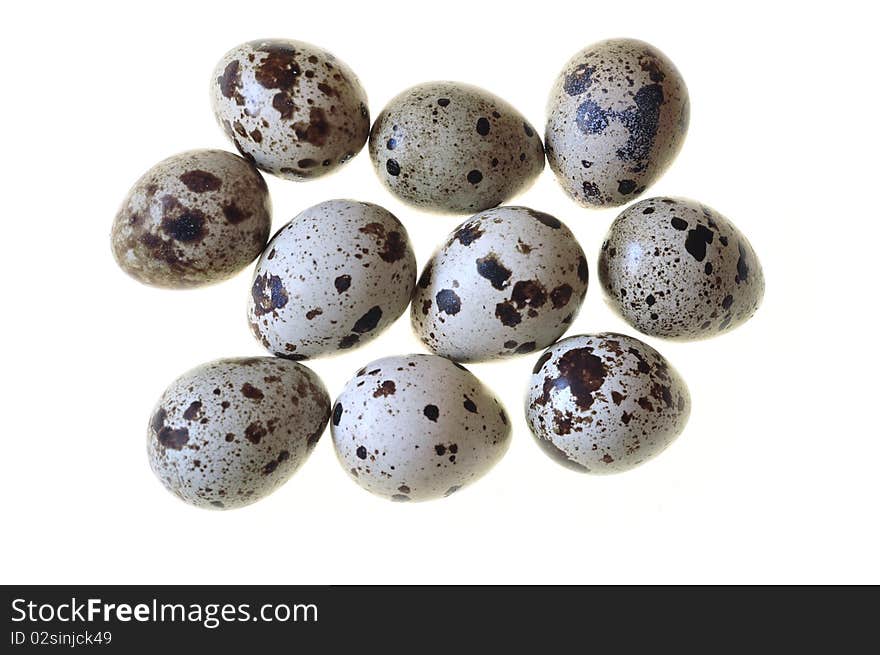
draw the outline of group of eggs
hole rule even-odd
[[[616,39],[597,43],[576,54],[565,66],[551,91],[544,142],[530,123],[507,102],[481,89],[456,82],[432,82],[413,87],[394,97],[371,126],[365,93],[351,69],[326,51],[301,41],[257,40],[232,49],[219,61],[210,85],[214,115],[242,156],[216,150],[186,151],[154,165],[130,190],[112,226],[112,248],[119,266],[142,283],[171,288],[196,287],[229,278],[259,256],[246,308],[252,332],[273,357],[216,360],[185,373],[166,389],[149,419],[148,448],[152,469],[170,492],[199,507],[232,508],[250,504],[282,485],[307,458],[329,422],[339,463],[362,488],[396,501],[424,500],[448,495],[483,475],[503,456],[510,442],[510,422],[501,401],[461,364],[538,352],[525,402],[526,420],[543,450],[568,467],[593,474],[628,470],[662,451],[684,429],[691,407],[686,383],[659,352],[634,337],[610,333],[561,338],[578,313],[588,287],[588,262],[573,233],[556,217],[527,207],[499,205],[529,186],[544,168],[545,155],[565,192],[585,207],[619,206],[636,197],[661,175],[681,148],[689,121],[688,93],[678,70],[658,49],[637,40]],[[740,325],[756,311],[763,294],[762,269],[748,240],[728,219],[697,201],[658,197],[630,204],[614,221],[599,252],[599,279],[610,303],[633,328],[652,336],[684,340],[708,337]],[[287,179],[304,180],[327,174],[354,157],[369,139],[370,157],[383,184],[400,200],[428,211],[473,215],[452,232],[418,274],[405,226],[384,207],[350,200],[331,200],[306,209],[270,238],[271,210],[268,189],[258,169]],[[362,346],[399,318],[409,305],[414,331],[433,354],[385,357],[360,368],[333,403],[317,374],[296,362]]]

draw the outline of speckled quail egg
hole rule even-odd
[[[681,149],[689,124],[689,102],[687,89],[680,73],[669,59],[655,47],[634,39],[611,39],[594,44],[574,55],[564,67],[551,91],[548,104],[545,137],[548,161],[564,190],[579,203],[586,206],[618,206],[635,198],[660,177]]]
[[[217,150],[192,150],[175,155],[156,164],[139,179],[128,193],[114,221],[111,236],[112,251],[119,266],[132,277],[145,284],[169,288],[185,288],[206,285],[229,278],[253,261],[262,250],[269,236],[271,223],[271,205],[267,187],[261,175],[251,164],[234,154]]]
[[[603,334],[574,336],[561,340],[543,353],[534,366],[526,400],[526,419],[533,434],[544,451],[559,463],[578,471],[599,474],[621,472],[635,467],[660,453],[683,431],[690,413],[690,399],[686,383],[664,357],[653,348],[635,338],[619,334]]]
[[[339,461],[355,482],[368,491],[395,501],[418,501],[448,496],[481,477],[500,460],[508,448],[510,433],[509,420],[501,403],[473,374],[459,364],[439,356],[419,354],[383,358],[368,364],[349,381],[333,406],[331,432]]]
[[[319,377],[305,366],[279,358],[262,357],[217,360],[198,367],[182,375],[167,388],[154,410],[148,429],[148,454],[152,469],[165,487],[183,501],[202,508],[230,509],[248,505],[271,493],[287,481],[306,460],[325,429],[330,413],[330,399]]]
[[[408,89],[391,100],[375,121],[370,134],[370,156],[381,180],[399,199],[424,209],[447,213],[471,213],[495,206],[524,191],[544,168],[544,152],[540,137],[520,113],[505,101],[482,89],[457,82],[442,81],[422,84]]]
[[[599,277],[609,303],[629,324],[643,333],[664,338],[686,340],[705,338],[727,331],[743,323],[755,313],[763,298],[764,280],[761,266],[751,245],[734,224],[716,211],[695,201],[678,198],[657,197],[644,200],[629,206],[614,221],[602,246],[599,261]]]
[[[565,332],[578,312],[587,290],[589,269],[583,251],[571,231],[554,216],[524,207],[503,206],[481,212],[459,226],[427,264],[420,276],[411,309],[412,324],[417,335],[435,353],[460,361],[476,361],[525,353],[547,347]]]
[[[300,180],[318,177],[334,170],[356,155],[367,141],[370,123],[366,94],[357,77],[349,67],[324,49],[300,41],[271,39],[253,41],[240,45],[226,53],[215,68],[210,88],[213,111],[218,122],[241,153],[260,168],[287,179]]]
[[[377,205],[349,200],[330,200],[303,211],[273,237],[257,264],[248,305],[248,317],[254,336],[271,352],[282,357],[302,359],[324,355],[366,343],[395,321],[406,310],[415,284],[416,262],[405,228],[394,215]]]

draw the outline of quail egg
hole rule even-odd
[[[380,178],[387,188],[402,201],[436,212],[468,214],[495,206],[524,191],[544,168],[544,152],[540,137],[520,113],[505,101],[482,89],[462,83],[445,81],[426,83],[410,88],[391,100],[375,121],[370,134],[370,156]]]
[[[175,155],[156,164],[139,179],[128,193],[114,221],[111,236],[112,251],[118,264],[128,275],[145,284],[169,288],[186,288],[206,285],[229,278],[253,261],[262,250],[269,236],[271,221],[271,205],[267,187],[260,173],[245,160],[233,154],[217,150],[192,150]]]
[[[560,341],[544,352],[535,364],[530,381],[526,404],[526,419],[535,438],[544,451],[559,463],[578,471],[599,474],[621,472],[635,467],[660,453],[683,431],[689,417],[690,399],[686,384],[677,372],[661,354],[638,339],[621,334],[603,333],[568,337]]]
[[[216,66],[210,87],[212,106],[216,119],[242,155],[264,170],[287,179],[301,180],[319,177],[333,171],[356,155],[367,141],[370,123],[366,94],[355,74],[347,65],[325,50],[301,41],[271,39],[252,41],[238,46],[226,53]]]
[[[302,359],[324,355],[366,343],[395,321],[406,310],[415,284],[416,262],[405,228],[394,215],[377,205],[349,200],[330,200],[305,210],[286,225],[273,237],[257,264],[248,305],[248,318],[255,337],[273,354],[292,359]]]
[[[394,501],[418,501],[448,496],[481,477],[500,460],[508,448],[510,435],[509,420],[501,403],[476,377],[459,364],[441,357],[422,354],[379,359],[365,366],[345,386],[333,408],[331,432],[339,461],[355,482],[368,491]]]
[[[547,347],[565,332],[578,312],[587,290],[588,268],[583,251],[571,231],[554,216],[525,207],[502,206],[479,213],[458,227],[426,265],[419,279],[411,309],[412,324],[419,337],[434,353],[460,361],[477,361],[526,353]]]
[[[764,283],[762,268],[750,243],[731,221],[709,207],[689,199],[658,197],[644,200],[629,206],[614,221],[603,243],[599,261],[599,277],[609,303],[628,323],[641,332],[663,338],[689,340],[710,337],[737,327],[754,314],[763,299]]]
[[[581,205],[597,207],[618,206],[635,198],[660,177],[681,149],[689,124],[689,102],[687,89],[681,75],[672,62],[655,47],[634,39],[611,39],[591,45],[573,56],[563,69],[551,91],[548,104],[545,137],[548,161],[564,190]]]
[[[154,410],[148,427],[148,453],[152,470],[166,488],[183,501],[202,508],[229,509],[245,506],[269,494],[285,483],[306,460],[325,429],[330,413],[329,396],[317,375],[305,366],[278,358],[218,359],[183,374],[167,388]]]

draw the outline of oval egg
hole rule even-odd
[[[598,474],[614,473],[628,470],[659,454],[683,431],[690,413],[690,396],[684,380],[659,352],[637,339],[622,334],[604,334],[574,336],[561,340],[542,354],[533,369],[526,400],[526,420],[539,446],[556,461],[576,471]]]
[[[563,189],[581,205],[598,207],[618,206],[635,198],[660,177],[681,149],[689,123],[689,97],[683,78],[672,62],[655,47],[634,39],[611,39],[591,45],[573,56],[563,69],[551,91],[547,111],[545,138],[548,161]]]
[[[227,279],[247,266],[262,250],[269,236],[271,223],[271,204],[266,184],[259,172],[241,157],[220,150],[192,150],[169,157],[149,169],[129,191],[114,221],[111,236],[112,251],[119,266],[130,276],[147,285],[170,288],[186,288],[206,285]]]
[[[609,303],[631,326],[646,334],[663,338],[689,340],[711,337],[741,325],[755,313],[763,298],[764,282],[762,267],[750,243],[731,221],[707,206],[692,200],[678,198],[658,197],[644,200],[629,206],[615,219],[604,241],[599,259],[599,277]]]
[[[503,206],[481,212],[459,226],[426,265],[419,279],[411,309],[411,319],[416,335],[435,353],[460,361],[478,361],[526,353],[545,348],[556,340],[568,329],[579,310],[588,287],[588,268],[584,253],[571,231],[554,216],[524,207]]]
[[[447,213],[471,213],[496,206],[529,187],[544,167],[544,152],[540,137],[520,113],[504,100],[480,88],[457,82],[429,82],[406,90],[391,100],[375,121],[370,134],[369,153],[380,179],[391,192],[401,200],[424,209]]]
[[[268,351],[282,357],[302,359],[324,355],[361,345],[373,338],[397,319],[407,307],[415,284],[416,262],[405,228],[395,216],[378,205],[347,200],[330,200],[303,211],[273,237],[257,264],[248,304],[248,317],[253,333]]]
[[[419,501],[448,496],[481,477],[501,459],[509,445],[510,431],[509,420],[500,402],[475,376],[458,364],[444,358],[422,354],[379,359],[365,366],[346,385],[334,404],[331,431],[338,459],[353,480],[366,490],[394,501]]]
[[[302,180],[322,176],[336,169],[356,155],[365,144],[369,133],[370,123],[366,94],[354,72],[332,54],[314,45],[294,40],[268,39],[244,43],[226,53],[216,66],[210,87],[212,107],[217,121],[241,153],[263,170],[287,179]]]
[[[206,509],[232,509],[250,504],[281,487],[306,460],[325,429],[330,413],[329,397],[318,375],[302,365],[278,358],[222,359],[202,365],[182,375],[166,389],[153,412],[148,431],[148,452],[151,468],[165,487],[183,501]]]

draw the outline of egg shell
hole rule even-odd
[[[301,364],[277,358],[253,358],[223,359],[204,364],[182,375],[167,388],[154,409],[148,428],[148,454],[152,470],[167,489],[183,501],[206,509],[232,509],[250,504],[271,493],[285,483],[306,460],[324,431],[330,414],[330,402],[325,387],[315,373]]]
[[[405,311],[415,285],[416,263],[406,230],[394,215],[377,205],[349,200],[331,200],[316,205],[300,213],[273,237],[257,264],[248,304],[248,318],[255,337],[271,352],[282,357],[302,359],[324,355],[362,345],[377,336]]]
[[[394,501],[419,501],[448,496],[481,477],[499,461],[508,448],[510,435],[509,420],[501,403],[473,374],[459,364],[438,356],[418,354],[379,359],[365,366],[347,384],[335,402],[331,423],[331,432],[338,459],[353,480],[366,490]]]
[[[739,326],[755,313],[763,298],[764,280],[761,265],[750,243],[731,221],[707,206],[689,199],[658,197],[644,200],[629,206],[615,219],[604,241],[599,259],[599,278],[609,303],[631,326],[646,334],[670,339],[691,340],[714,336]]]
[[[478,361],[526,353],[547,347],[566,331],[579,311],[588,287],[588,266],[583,251],[571,231],[560,221],[551,215],[524,207],[503,206],[481,212],[459,226],[426,265],[419,279],[411,309],[412,326],[419,338],[435,353],[459,361]]]
[[[530,186],[544,167],[544,152],[540,137],[530,123],[506,101],[480,88],[457,82],[442,81],[421,84],[406,90],[391,100],[375,121],[370,134],[369,153],[380,179],[391,192],[401,200],[424,209],[446,213],[468,214],[495,206],[522,192]]]
[[[287,179],[300,180],[315,178],[333,171],[356,155],[365,144],[369,133],[370,121],[366,94],[354,72],[332,54],[314,45],[295,40],[267,39],[244,43],[227,52],[215,67],[210,87],[212,107],[217,121],[241,153],[263,170]]]
[[[659,178],[675,158],[683,145],[689,122],[689,97],[683,78],[672,62],[654,46],[634,39],[610,39],[589,46],[572,57],[562,70],[551,91],[548,103],[545,139],[548,161],[563,189],[575,200],[585,206],[604,207],[621,205],[635,198]]]
[[[157,287],[186,288],[206,285],[228,279],[252,262],[262,250],[269,236],[271,224],[271,204],[267,186],[258,171],[241,157],[219,150],[193,150],[174,155],[153,166],[131,188],[114,220],[111,235],[111,247],[118,265],[128,274],[140,282]]]
[[[567,337],[543,353],[534,366],[526,399],[526,420],[541,449],[558,462],[576,471],[598,474],[616,473],[630,469],[659,454],[683,431],[690,413],[690,396],[684,380],[662,355],[651,347],[635,338],[615,333]]]

